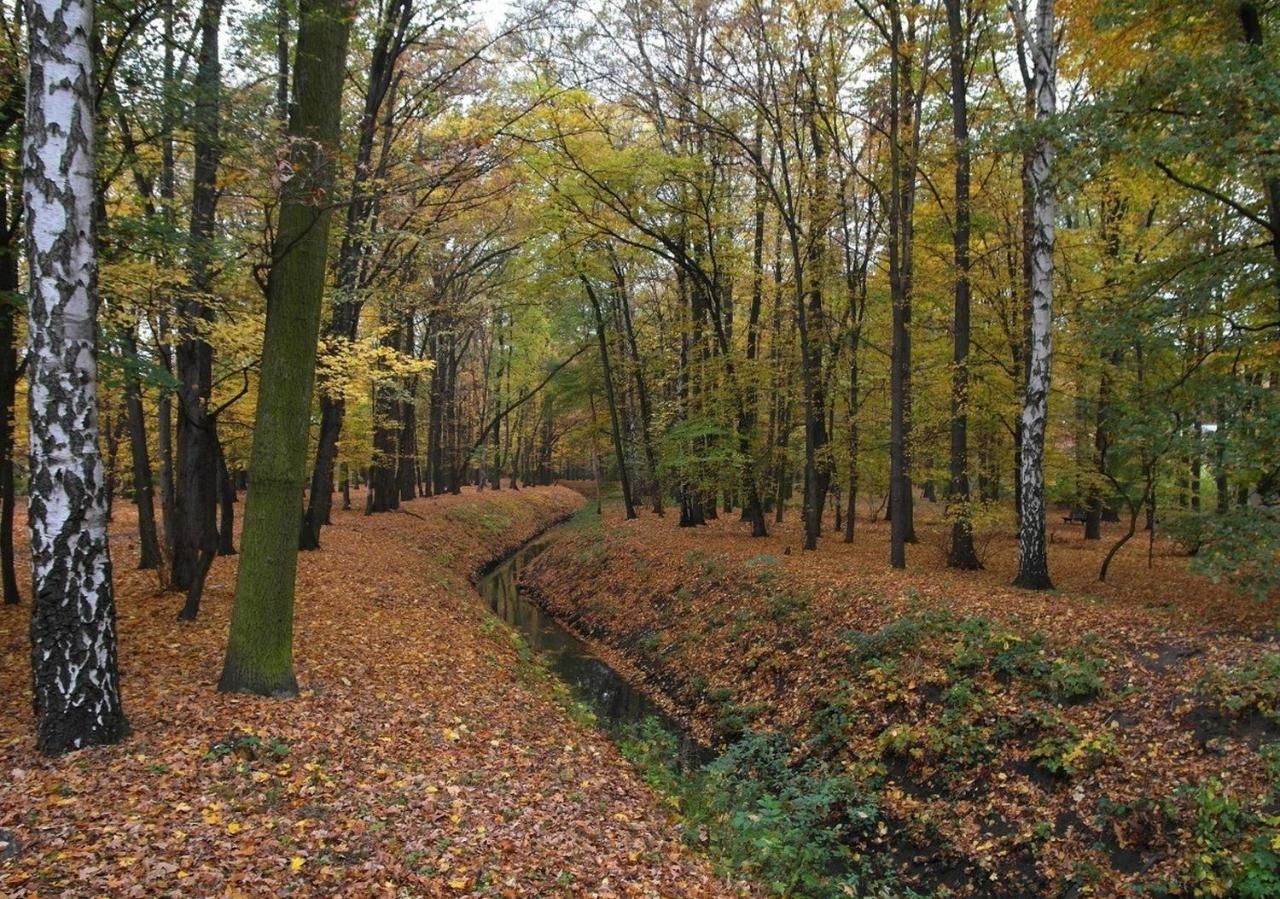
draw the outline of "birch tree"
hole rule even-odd
[[[25,128],[22,156],[29,290],[29,430],[31,483],[28,513],[33,573],[32,661],[38,749],[49,754],[118,741],[128,731],[119,693],[114,604],[108,543],[106,481],[98,444],[95,326],[97,295],[93,198],[95,117],[91,44],[93,13],[91,0],[27,0],[29,58]]]
[[[1019,58],[1035,100],[1035,143],[1030,166],[1030,179],[1033,196],[1030,260],[1030,293],[1031,311],[1030,362],[1021,419],[1023,434],[1020,461],[1022,512],[1019,525],[1019,563],[1014,585],[1029,589],[1052,589],[1047,558],[1044,453],[1052,356],[1052,308],[1054,265],[1054,145],[1048,126],[1056,112],[1056,72],[1057,50],[1054,32],[1054,0],[1037,0],[1035,34],[1030,34],[1024,6],[1011,5],[1019,42]]]

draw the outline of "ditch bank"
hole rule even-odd
[[[709,845],[724,867],[785,893],[817,896],[914,890],[945,895],[1275,895],[1280,889],[1280,803],[1280,649],[1271,633],[1231,634],[1175,625],[1142,607],[988,589],[925,595],[876,571],[871,579],[744,537],[733,546],[654,518],[615,523],[606,511],[605,524],[589,516],[528,563],[520,579],[525,593],[619,669],[629,672],[667,712],[724,753],[718,763],[694,779],[662,768],[671,746],[658,727],[640,735],[628,750],[680,802],[690,838]]]

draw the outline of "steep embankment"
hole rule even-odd
[[[189,626],[175,621],[179,597],[155,594],[154,574],[138,571],[127,520],[114,524],[124,701],[134,732],[125,744],[47,761],[33,754],[25,607],[0,609],[0,826],[11,847],[0,852],[0,882],[6,895],[261,895],[729,896],[701,861],[684,852],[666,815],[605,738],[570,721],[508,633],[487,616],[468,586],[474,572],[582,505],[582,496],[558,487],[414,500],[403,512],[374,516],[338,512],[323,537],[323,551],[301,556],[296,637],[300,697],[286,701],[220,695],[213,690],[223,654],[236,559],[217,560],[199,622]]]
[[[607,512],[605,526],[584,526],[539,557],[524,576],[532,595],[624,667],[640,672],[702,736],[728,746],[745,731],[779,731],[792,737],[791,760],[853,777],[861,807],[857,821],[823,812],[862,859],[845,853],[851,869],[877,854],[907,884],[985,896],[1133,894],[1140,883],[1157,894],[1279,895],[1276,759],[1264,744],[1280,739],[1280,656],[1272,628],[1277,607],[1223,593],[1178,571],[1186,561],[1166,557],[1150,572],[1139,557],[1125,561],[1124,577],[1092,594],[1032,594],[1004,587],[999,574],[946,572],[925,544],[916,549],[913,573],[893,572],[884,565],[882,534],[864,534],[855,548],[828,540],[817,554],[790,552],[797,536],[786,527],[766,541],[749,540],[736,520],[685,531],[651,515],[628,523]],[[1065,532],[1055,542],[1064,582],[1081,581],[1103,549],[1065,544]],[[795,827],[783,801],[778,832]]]

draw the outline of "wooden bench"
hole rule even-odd
[[[1077,507],[1073,507],[1068,515],[1063,516],[1064,523],[1084,523],[1087,519],[1087,510]]]

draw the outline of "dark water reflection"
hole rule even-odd
[[[521,595],[518,585],[519,574],[526,565],[556,539],[556,528],[525,546],[486,572],[477,583],[477,589],[492,611],[506,623],[518,629],[533,650],[541,655],[550,670],[567,683],[576,698],[586,703],[597,716],[603,729],[616,736],[646,719],[654,718],[679,739],[681,762],[686,765],[704,762],[710,754],[694,741],[652,701],[620,674],[592,653],[591,649],[533,602]]]

